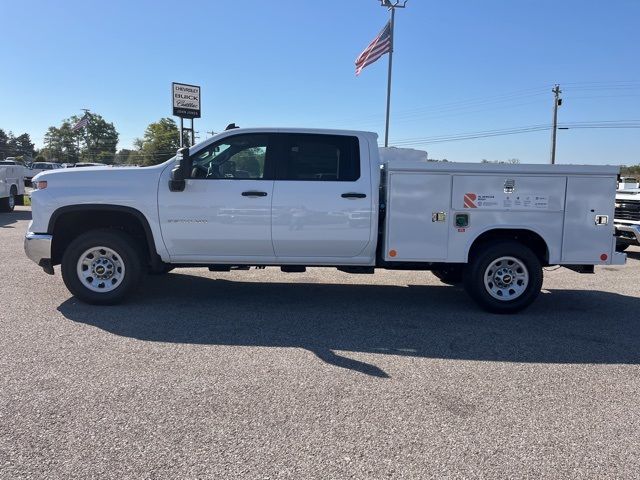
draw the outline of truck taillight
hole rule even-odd
[[[35,186],[37,190],[47,189],[47,181],[38,181]]]

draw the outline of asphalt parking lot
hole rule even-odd
[[[544,295],[524,313],[516,316],[496,316],[480,312],[459,288],[445,286],[427,272],[387,272],[358,276],[319,268],[287,275],[274,268],[215,274],[203,269],[185,269],[145,280],[141,289],[125,306],[95,307],[79,303],[67,293],[59,274],[49,277],[23,255],[22,238],[31,214],[28,207],[19,207],[13,214],[0,214],[0,478],[297,478],[639,478],[640,466],[640,249],[632,249],[625,267],[597,267],[597,275],[582,275],[563,269],[545,272]]]

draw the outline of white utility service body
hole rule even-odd
[[[207,266],[215,272],[252,266],[281,266],[283,271],[296,272],[308,266],[333,266],[350,273],[373,273],[374,268],[431,270],[447,284],[463,280],[470,295],[489,311],[514,312],[530,304],[541,288],[543,265],[564,265],[582,272],[592,272],[594,265],[624,264],[626,256],[615,252],[613,216],[617,167],[468,164],[391,160],[381,166],[376,134],[357,131],[265,128],[227,130],[158,166],[138,168],[104,168],[68,169],[40,174],[34,180],[41,187],[32,193],[33,217],[25,238],[26,254],[49,273],[60,263],[67,287],[78,297],[91,303],[115,303],[128,294],[141,269],[159,273],[177,266]]]
[[[6,164],[0,164],[0,211],[13,211],[16,204],[21,206],[24,193],[24,174],[23,165],[13,164]]]

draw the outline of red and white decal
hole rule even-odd
[[[465,194],[464,195],[464,208],[477,208],[477,206],[475,202],[478,196],[474,193],[467,193]]]

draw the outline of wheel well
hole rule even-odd
[[[76,209],[65,209],[61,212],[56,211],[52,217],[48,231],[53,236],[52,251],[52,264],[56,265],[60,263],[67,246],[78,236],[91,230],[103,228],[113,228],[129,234],[139,246],[144,254],[146,263],[153,264],[159,260],[148,223],[142,214],[136,210],[123,207],[114,209],[104,208],[90,208],[80,207]]]
[[[488,243],[498,241],[511,240],[522,244],[530,248],[539,259],[543,265],[548,265],[549,255],[548,247],[544,239],[538,234],[530,230],[524,229],[494,229],[483,233],[476,238],[471,246],[469,253],[469,258],[472,258],[477,250]]]

